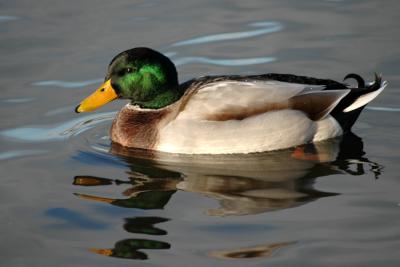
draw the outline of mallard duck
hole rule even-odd
[[[111,140],[123,146],[164,152],[190,154],[225,154],[261,152],[282,149],[336,137],[350,130],[365,105],[381,93],[387,84],[377,74],[374,82],[366,84],[359,75],[349,74],[344,79],[353,78],[359,85],[355,88],[351,88],[346,84],[332,80],[286,74],[236,75],[204,76],[179,84],[175,66],[169,58],[158,52],[149,48],[139,47],[122,52],[113,58],[108,68],[104,83],[91,95],[82,101],[75,109],[77,113],[91,111],[115,99],[130,99],[129,103],[122,108],[113,121],[110,133]]]

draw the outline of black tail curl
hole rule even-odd
[[[351,78],[356,80],[358,84],[358,88],[364,88],[365,86],[365,82],[363,78],[359,75],[358,74],[350,73],[351,74],[347,74],[344,78],[343,81],[344,81]]]
[[[348,95],[345,96],[330,114],[337,120],[343,129],[344,133],[349,132],[363,109],[365,105],[349,112],[344,112],[344,110],[352,104],[361,96],[372,92],[380,89],[383,84],[381,75],[375,74],[375,79],[373,83],[366,84],[363,78],[357,74],[351,73],[345,76],[344,81],[351,78],[356,80],[358,85],[357,88],[352,88],[347,85],[348,89],[352,89],[351,90]]]

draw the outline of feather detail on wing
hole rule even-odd
[[[184,110],[179,116],[186,119],[198,119],[212,121],[243,120],[243,119],[268,112],[282,110],[298,110],[303,112],[312,120],[319,120],[325,118],[329,113],[340,101],[344,96],[348,94],[349,90],[335,90],[323,91],[323,86],[297,84],[274,81],[254,81],[240,82],[225,81],[207,85],[199,89],[188,101],[187,105]]]
[[[310,119],[315,121],[320,120],[326,117],[335,107],[339,103],[341,99],[347,95],[351,91],[346,89],[347,90],[332,90],[326,91],[312,92],[295,96],[289,99],[289,108],[302,111],[307,114]]]

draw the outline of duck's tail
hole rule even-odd
[[[382,76],[375,74],[375,81],[367,84],[365,83],[363,78],[356,74],[347,74],[344,80],[351,78],[355,79],[358,84],[358,88],[348,88],[351,89],[350,93],[343,98],[330,114],[338,121],[342,128],[344,132],[349,132],[363,109],[366,105],[380,94],[384,89],[387,85],[387,82],[382,80]]]

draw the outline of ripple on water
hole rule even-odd
[[[63,106],[65,107],[58,108],[51,110],[50,110],[44,114],[46,115],[44,116],[55,116],[61,114],[68,113],[76,107],[74,106]]]
[[[91,80],[77,81],[71,81],[73,82],[68,81],[56,80],[51,80],[34,82],[33,85],[38,86],[50,86],[66,88],[78,88],[83,87],[89,85],[100,83],[104,80],[102,79],[89,79]]]
[[[174,60],[175,65],[179,66],[192,63],[201,63],[213,65],[224,66],[241,66],[258,64],[269,63],[275,61],[275,57],[260,57],[254,58],[232,59],[214,59],[206,57],[182,57]]]
[[[364,109],[376,111],[393,112],[400,112],[400,108],[386,107],[369,106],[368,106]]]
[[[15,20],[21,19],[20,18],[16,16],[4,15],[0,15],[0,22],[3,22]]]
[[[18,104],[30,102],[36,99],[34,98],[9,98],[11,99],[7,99],[1,100],[5,103]]]
[[[107,112],[103,113],[100,113],[89,115],[75,119],[64,122],[63,123],[49,126],[27,127],[23,127],[6,130],[0,132],[0,136],[1,135],[5,137],[27,142],[35,142],[54,141],[66,139],[72,136],[80,133],[95,126],[96,125],[113,119],[116,113],[117,112]]]
[[[202,36],[174,43],[172,46],[181,46],[201,44],[214,42],[221,41],[236,40],[249,38],[267,34],[282,31],[283,27],[282,23],[278,22],[270,21],[263,22],[258,22],[249,24],[249,26],[258,28],[260,29],[238,32],[225,33],[210,35]]]
[[[33,149],[29,150],[19,150],[5,151],[0,153],[0,160],[6,160],[24,156],[28,156],[42,154],[46,153],[48,151],[44,150]]]

